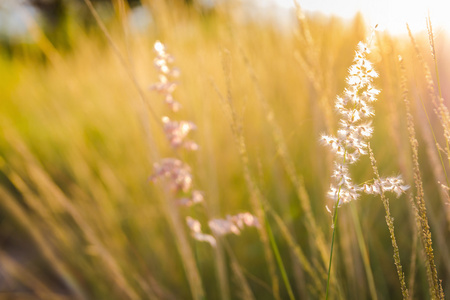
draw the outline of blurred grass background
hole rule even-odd
[[[158,78],[153,66],[153,43],[159,39],[168,47],[182,73],[175,95],[184,107],[177,117],[195,122],[198,128],[192,136],[201,146],[199,151],[183,155],[183,159],[192,167],[196,186],[205,191],[207,207],[177,208],[182,225],[185,216],[192,215],[205,222],[207,216],[218,217],[253,210],[249,200],[251,193],[244,178],[244,170],[225,99],[232,99],[234,112],[241,123],[249,158],[248,167],[263,196],[271,206],[268,218],[296,297],[300,299],[324,298],[327,264],[320,251],[328,251],[331,237],[331,217],[324,207],[331,205],[325,196],[329,186],[332,159],[327,148],[317,142],[322,133],[335,133],[338,120],[332,108],[335,96],[342,93],[357,44],[371,32],[359,14],[350,23],[333,17],[309,15],[295,26],[281,29],[272,23],[239,18],[240,5],[227,3],[207,8],[175,1],[142,1],[152,20],[145,30],[133,31],[129,24],[129,7],[119,0],[96,5],[120,54],[120,59],[82,2],[67,10],[60,27],[49,29],[29,16],[30,41],[18,43],[5,40],[0,50],[0,201],[2,208],[0,215],[0,295],[11,299],[188,299],[195,296],[190,289],[174,233],[164,203],[167,199],[148,179],[153,170],[155,148],[161,157],[171,156],[161,128],[145,106],[149,105],[158,117],[168,114],[160,97],[147,89]],[[424,74],[409,39],[378,32],[375,37],[371,59],[380,75],[375,85],[382,90],[375,108],[373,147],[381,176],[401,175],[413,187],[412,165],[400,79],[398,55],[404,57],[420,150],[420,163],[439,277],[447,294],[450,287],[450,237],[448,197],[443,199],[435,169],[442,167],[433,163],[426,136],[431,135],[421,102],[429,115],[439,143],[446,143],[430,103]],[[371,299],[356,230],[361,227],[378,299],[401,299],[401,294],[382,203],[379,198],[364,196],[361,200],[342,207],[334,259],[331,299]],[[183,224],[184,232],[194,252],[206,299],[262,299],[278,298],[272,287],[262,243],[255,229],[248,229],[239,236],[227,236],[224,253],[219,254],[207,244],[194,241]],[[404,271],[414,299],[430,299],[424,256],[408,195],[391,199],[391,208]],[[441,83],[448,82],[448,39],[442,33],[435,41]],[[363,182],[373,177],[369,159],[365,158],[354,169],[355,182]],[[286,155],[273,133],[275,124],[301,185],[296,185],[282,161]],[[417,35],[416,39],[429,65],[433,64],[426,35]],[[309,203],[317,232],[312,231],[304,204]],[[221,256],[224,260],[226,279],[216,276]],[[307,271],[298,254],[299,248],[314,271]],[[280,299],[289,298],[285,286],[280,284]],[[356,224],[349,207],[354,205],[359,219]],[[287,241],[283,228],[288,230],[296,246]],[[448,100],[449,88],[443,83],[442,94]],[[275,216],[280,217],[285,227],[281,227]]]

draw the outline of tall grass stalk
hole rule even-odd
[[[329,87],[327,84],[327,80],[329,76],[328,68],[323,69],[319,68],[322,66],[320,55],[320,50],[313,38],[311,31],[309,22],[298,0],[293,0],[295,8],[298,25],[298,36],[302,49],[305,53],[303,56],[300,51],[296,50],[295,57],[307,76],[319,98],[318,102],[324,115],[323,121],[324,120],[328,133],[333,132],[333,122],[334,118],[333,113],[333,108],[329,100]],[[315,106],[315,101],[311,103]]]
[[[446,147],[447,154],[449,155],[449,140],[450,136],[449,132],[450,128],[450,116],[447,107],[444,105],[440,90],[440,84],[438,81],[438,90],[439,96],[437,100],[434,82],[433,81],[430,70],[425,61],[423,57],[408,24],[407,28],[410,39],[416,53],[416,55],[424,71],[427,88],[428,93],[438,118],[444,131],[444,137],[445,137],[447,146]],[[442,172],[444,173],[447,186],[449,186],[449,180],[444,162],[440,150],[441,148],[438,143],[433,129],[430,122],[424,106],[423,101],[421,101],[429,123],[430,129],[432,131],[433,137],[437,150],[439,157],[440,162],[442,166]],[[430,26],[429,32],[430,38],[430,42],[433,50],[432,55],[435,62],[435,68],[437,68],[436,56],[434,52],[434,40]],[[437,69],[436,70],[437,81],[439,79],[439,73]],[[447,197],[443,197],[444,200]],[[441,176],[438,177],[440,179]],[[406,88],[406,82],[405,85]]]
[[[432,137],[430,137],[429,132],[423,129],[424,140],[426,144],[429,158],[432,165],[432,170],[438,184],[442,185],[445,180],[447,188],[449,185],[449,180],[446,169],[447,169],[442,153],[446,153],[447,157],[447,163],[450,163],[450,150],[449,146],[450,140],[450,113],[441,96],[439,91],[437,92],[435,86],[430,70],[408,25],[407,26],[409,36],[419,62],[424,72],[427,91],[437,117],[442,128],[446,146],[444,150],[439,144],[428,114],[426,110],[426,106],[421,96],[420,99],[425,114]],[[437,218],[430,218],[427,222],[429,221],[436,231],[435,238],[438,246],[442,248],[443,260],[447,267],[450,268],[450,251],[446,243],[445,233],[441,224],[439,224]],[[443,210],[447,224],[447,228],[450,228],[450,212],[446,203],[449,197],[448,191],[441,187],[438,190],[440,196],[442,212]],[[429,33],[430,45],[434,52],[434,37],[433,39],[431,24],[429,24]],[[407,84],[405,80],[404,88],[407,92]],[[432,51],[432,55],[436,60],[436,55]],[[434,152],[432,145],[434,141]],[[437,77],[439,73],[437,70]]]
[[[124,56],[121,52],[98,13],[90,0],[83,0],[89,9],[99,27],[106,38],[111,48],[123,67],[129,77],[133,83],[139,95],[139,97],[142,103],[146,108],[150,115],[154,120],[159,121],[159,117],[154,110],[150,105],[149,101],[147,101],[145,94],[141,86],[138,81],[134,71],[130,63]],[[146,137],[149,141],[151,148],[151,153],[154,159],[160,157],[155,146],[153,139],[147,130],[148,135]],[[147,127],[145,123],[149,123],[145,121],[144,126]]]
[[[412,193],[409,193],[409,203],[410,201],[412,211],[413,211],[411,223],[412,225],[415,229],[412,234],[412,244],[410,269],[409,271],[410,275],[409,284],[408,282],[409,290],[409,294],[410,300],[414,299],[414,288],[416,273],[418,240],[417,226],[418,224],[417,210],[415,208],[414,201],[414,197]]]
[[[444,295],[441,284],[438,278],[436,265],[434,259],[434,253],[431,233],[428,221],[423,184],[419,163],[418,146],[418,142],[416,138],[415,129],[410,107],[410,103],[407,92],[406,83],[406,78],[405,76],[406,72],[400,57],[400,64],[402,76],[403,100],[405,104],[408,124],[409,139],[412,151],[412,155],[414,176],[414,180],[416,188],[415,205],[414,209],[417,209],[418,223],[418,227],[424,249],[425,249],[427,270],[427,273],[429,280],[432,299],[444,299]]]
[[[437,58],[435,48],[435,42],[432,25],[431,18],[428,11],[427,23],[428,35],[430,44],[431,54],[433,59],[434,65],[435,75],[437,83],[437,88],[440,101],[440,105],[443,105],[443,97],[442,93],[440,76],[439,71]],[[448,129],[445,131],[446,135],[446,146],[447,158],[450,165],[450,147],[449,142],[450,144],[448,133]],[[443,166],[443,170],[445,174],[446,178],[446,187],[449,187],[450,185],[445,166],[442,161]],[[447,209],[446,218],[447,216],[448,227],[450,231],[450,209]],[[447,122],[446,125],[450,127],[450,122],[449,117],[448,110],[443,110],[446,115]],[[445,197],[442,198],[449,200],[449,192],[450,191],[446,190]]]
[[[405,277],[402,266],[400,258],[399,250],[397,242],[395,235],[394,226],[394,220],[390,212],[390,206],[388,198],[385,195],[382,188],[381,193],[381,199],[383,203],[385,210],[386,215],[385,217],[387,225],[389,230],[390,236],[391,241],[394,252],[394,260],[397,271],[397,274],[400,282],[402,293],[403,299],[405,300],[409,299],[409,293],[405,281]],[[376,179],[381,180],[378,170],[373,152],[369,143],[368,149],[373,170]]]
[[[254,300],[256,300],[246,277],[245,276],[244,272],[235,255],[229,244],[225,241],[223,241],[223,246],[229,257],[231,261],[231,268],[235,276],[235,280],[237,283],[240,289],[241,294],[243,299]]]
[[[284,237],[288,244],[291,249],[293,249],[295,256],[299,261],[301,265],[308,275],[312,278],[315,285],[315,290],[320,298],[324,296],[323,286],[321,278],[322,278],[321,273],[317,274],[322,270],[317,270],[310,261],[307,256],[302,249],[294,239],[293,235],[290,233],[288,228],[285,223],[279,215],[272,209],[267,212],[272,215],[280,229],[281,233]]]
[[[238,282],[240,283],[243,294],[247,295],[249,300],[253,296],[247,282],[237,266],[239,265],[236,261],[236,259],[229,248],[227,244],[223,242],[223,239],[219,239],[215,251],[215,256],[217,275],[219,282],[220,291],[223,300],[230,299],[230,286],[228,276],[226,255],[227,253],[232,261],[231,269],[234,275],[239,278]],[[208,211],[213,215],[221,215],[221,210],[219,201],[220,197],[220,189],[218,185],[217,162],[217,158],[214,154],[213,144],[214,138],[214,131],[212,126],[202,126],[205,137],[203,143],[205,151],[208,153],[208,166],[203,168],[206,174],[204,178],[208,178],[208,184],[205,191],[211,201],[209,202]],[[210,102],[206,102],[203,113],[204,117],[204,124],[211,122],[210,115],[207,113],[211,111],[212,106]],[[204,156],[200,158],[204,161]]]
[[[266,215],[265,225],[274,254],[276,260],[278,265],[286,288],[290,299],[295,300],[295,296],[294,296],[292,288],[290,284],[288,276],[283,262],[274,236],[270,225]]]
[[[304,181],[302,177],[298,175],[292,157],[289,152],[286,142],[280,127],[276,119],[275,114],[261,90],[261,86],[247,56],[243,53],[243,58],[249,73],[257,95],[260,104],[269,127],[274,144],[282,165],[292,184],[294,185],[296,193],[308,221],[306,224],[308,230],[313,238],[312,244],[315,244],[318,249],[322,259],[325,263],[327,255],[325,239],[323,233],[319,228],[311,207],[310,198],[304,185]],[[289,203],[284,203],[285,207],[289,207]]]
[[[429,39],[431,54],[433,59],[434,65],[435,74],[437,83],[438,94],[441,99],[443,98],[442,95],[441,85],[437,59],[436,55],[434,37],[431,19],[429,11],[428,10],[427,25],[427,30]]]
[[[245,139],[242,133],[242,126],[234,107],[231,88],[229,57],[229,52],[227,51],[222,58],[223,70],[225,76],[227,87],[227,100],[225,100],[215,85],[215,89],[223,103],[230,122],[236,145],[237,145],[244,171],[244,178],[251,194],[250,200],[253,208],[257,213],[257,217],[264,226],[261,226],[259,232],[264,244],[265,254],[269,268],[269,272],[272,282],[272,290],[276,299],[280,298],[279,284],[277,276],[275,271],[273,258],[269,248],[272,248],[275,258],[282,276],[284,285],[288,292],[290,299],[295,299],[281,256],[265,212],[266,209],[270,209],[270,207],[259,189],[251,173],[249,166],[249,159]]]

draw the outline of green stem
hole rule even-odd
[[[329,286],[330,280],[331,269],[332,259],[334,244],[335,236],[337,229],[337,219],[338,213],[337,215],[339,199],[335,205],[335,207],[333,219],[333,229],[332,240],[331,244],[330,255],[328,271],[327,283],[326,292],[326,298],[324,299],[328,299]]]
[[[285,270],[283,262],[277,245],[272,231],[266,215],[265,219],[266,221],[265,223],[269,239],[276,259],[287,291],[291,300],[295,300],[295,299],[291,285],[290,285],[286,270]]]
[[[351,203],[350,208],[354,224],[355,224],[355,229],[360,250],[363,261],[368,282],[371,296],[371,300],[378,300],[377,296],[374,278],[373,277],[373,273],[370,264],[368,253],[363,236],[361,225],[356,208],[355,207],[354,203]]]

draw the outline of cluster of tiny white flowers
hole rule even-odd
[[[170,66],[174,61],[173,56],[167,53],[164,45],[160,41],[156,41],[154,45],[154,49],[157,55],[154,60],[154,64],[157,69],[159,73],[159,82],[153,84],[150,88],[164,95],[164,102],[170,107],[172,111],[176,112],[181,108],[181,104],[176,101],[175,100],[172,94],[177,87],[177,83],[172,80],[180,76],[180,71],[176,68],[171,68]]]
[[[232,233],[238,235],[240,234],[240,232],[244,227],[244,225],[250,227],[259,227],[259,223],[256,217],[251,214],[247,212],[246,213],[242,213],[235,215],[227,215],[225,219],[214,219],[210,220],[208,224],[213,233],[220,236]]]
[[[387,191],[394,192],[397,196],[398,197],[407,190],[409,189],[409,185],[404,185],[400,175],[396,177],[382,178],[379,180],[375,180],[373,184],[364,184],[362,189],[365,193],[370,194],[379,194],[383,191]]]
[[[154,172],[150,179],[150,180],[155,181],[161,178],[166,178],[171,190],[175,192],[188,192],[192,187],[192,181],[191,168],[180,160],[173,158],[165,158],[158,162],[154,163]]]
[[[188,216],[186,219],[187,224],[191,231],[191,234],[196,240],[201,241],[207,242],[211,244],[211,246],[215,247],[216,245],[216,240],[212,235],[206,234],[202,232],[201,225],[199,221],[192,218]]]
[[[171,192],[176,196],[178,205],[187,207],[196,204],[204,202],[204,192],[193,189],[193,178],[190,167],[181,160],[174,158],[164,158],[154,164],[154,173],[149,177],[152,182],[164,180]],[[173,56],[167,53],[165,47],[161,42],[157,41],[154,45],[154,49],[157,55],[154,60],[154,64],[158,71],[159,81],[151,86],[152,90],[156,91],[164,96],[164,101],[174,113],[181,109],[181,104],[175,101],[172,94],[178,84],[172,80],[180,75],[180,71],[176,68],[170,67],[174,60]],[[191,140],[187,140],[188,133],[197,128],[193,122],[187,121],[177,121],[171,120],[167,115],[162,118],[163,129],[170,146],[174,149],[184,148],[188,150],[195,151],[199,149],[198,144]],[[233,216],[227,215],[226,219],[211,219],[208,223],[209,228],[215,236],[221,236],[232,233],[239,235],[244,226],[259,226],[257,219],[251,213],[241,213]],[[194,239],[201,241],[207,242],[214,247],[216,246],[216,239],[213,235],[202,232],[201,223],[197,220],[187,215],[186,222]]]
[[[185,197],[181,198],[178,200],[178,204],[181,206],[185,206],[187,207],[195,204],[200,203],[204,201],[204,195],[202,191],[194,190],[193,190],[190,195],[189,197]]]
[[[324,143],[329,146],[336,155],[334,170],[332,176],[334,180],[328,193],[329,198],[333,200],[338,205],[358,199],[361,191],[370,194],[380,194],[386,191],[394,192],[398,196],[408,188],[399,177],[374,180],[374,184],[364,184],[361,188],[352,182],[348,167],[358,161],[361,156],[368,154],[368,142],[373,133],[373,128],[371,124],[371,119],[374,115],[374,111],[371,105],[376,100],[380,91],[374,87],[372,83],[374,78],[378,76],[371,63],[366,57],[370,51],[365,43],[359,42],[353,64],[349,69],[349,74],[346,81],[348,86],[344,91],[344,96],[336,98],[335,108],[341,117],[336,137],[324,135],[321,138]]]
[[[189,121],[171,121],[169,117],[165,116],[162,119],[165,134],[170,144],[173,148],[177,148],[182,147],[189,150],[194,151],[199,149],[199,145],[190,140],[185,142],[185,140],[189,132],[196,129],[196,125]]]
[[[230,234],[240,235],[241,231],[245,226],[252,227],[259,227],[260,225],[256,217],[251,214],[247,212],[234,215],[227,215],[225,219],[211,219],[208,223],[209,228],[215,236],[222,236]],[[216,246],[216,238],[212,235],[203,233],[202,231],[200,222],[188,216],[186,219],[187,224],[191,231],[192,236],[197,240],[207,242],[211,244],[212,246]]]

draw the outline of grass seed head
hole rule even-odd
[[[336,155],[334,170],[332,175],[333,181],[327,195],[332,201],[338,205],[358,199],[361,192],[371,194],[379,194],[385,191],[393,192],[398,196],[405,192],[409,187],[403,183],[400,177],[390,178],[386,178],[379,180],[375,180],[373,184],[364,184],[361,188],[354,184],[353,185],[348,166],[355,163],[363,156],[368,154],[368,143],[373,133],[373,129],[371,121],[375,114],[373,109],[370,104],[377,100],[377,95],[381,92],[373,86],[373,81],[378,75],[374,69],[372,63],[366,58],[370,51],[367,44],[359,42],[353,63],[348,70],[348,76],[346,79],[347,86],[342,97],[338,96],[335,102],[335,108],[341,117],[336,137],[325,135],[321,137],[322,142],[330,147],[332,152]]]

